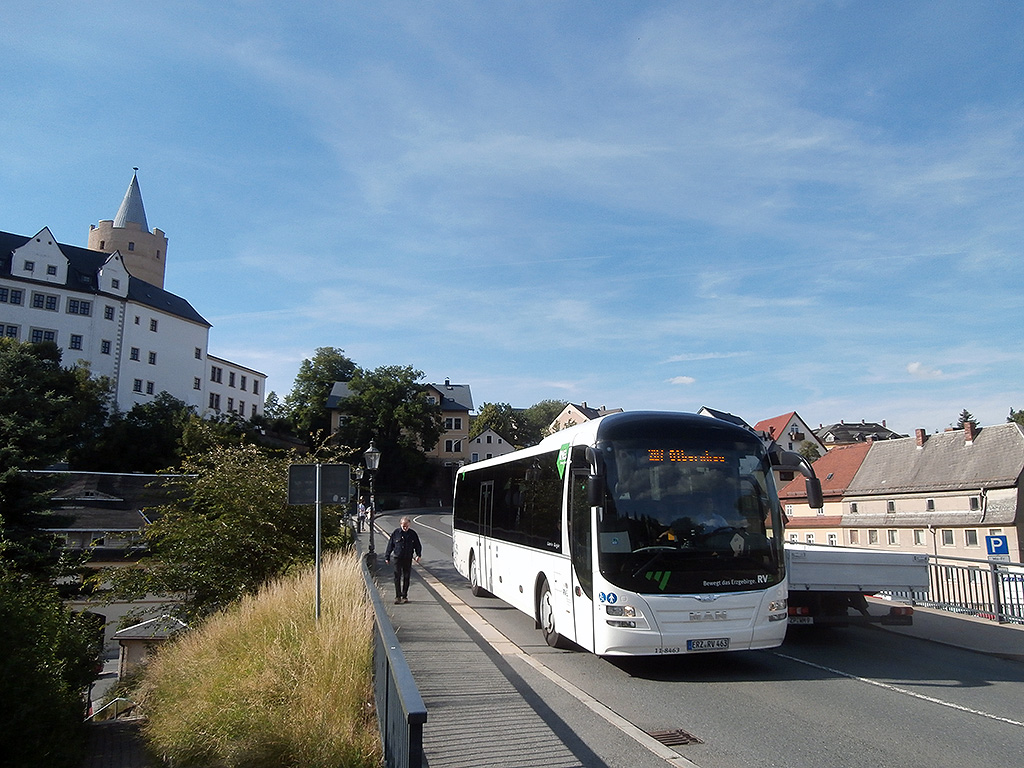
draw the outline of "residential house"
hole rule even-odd
[[[885,420],[880,423],[862,421],[858,423],[847,423],[843,421],[825,426],[821,424],[814,434],[823,446],[830,450],[834,446],[882,440],[897,439],[907,437],[887,428]]]
[[[780,496],[791,511],[789,529],[791,533],[834,535],[837,544],[923,552],[934,555],[986,559],[986,536],[1006,536],[1012,561],[1024,561],[1024,523],[1020,510],[1024,496],[1024,430],[1014,422],[981,428],[968,423],[964,428],[931,435],[919,428],[914,437],[867,442],[865,456],[844,491],[842,477],[833,476],[836,485],[822,516],[834,524],[838,508],[839,525],[811,524],[810,519],[818,520],[817,511],[808,510],[799,479],[782,489]],[[825,484],[828,474],[830,452],[813,464]],[[855,455],[845,454],[851,466],[856,460]],[[845,466],[841,457],[837,468]]]
[[[768,419],[763,420],[754,425],[753,430],[773,440],[784,449],[806,455],[812,450],[820,456],[827,452],[827,448],[796,412],[791,412]]]
[[[474,462],[508,454],[515,450],[514,446],[491,428],[489,428],[469,441],[470,456],[469,461]]]
[[[597,408],[591,408],[585,401],[579,404],[568,403],[550,425],[548,429],[550,434],[608,414],[622,412],[622,408],[609,409],[604,406]]]

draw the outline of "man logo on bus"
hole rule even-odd
[[[599,601],[602,603],[615,604],[618,598],[616,593],[608,593],[600,592],[599,595]]]

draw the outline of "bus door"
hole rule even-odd
[[[586,450],[582,447],[576,447],[574,453],[570,480],[569,517],[570,547],[572,567],[572,581],[571,585],[576,642],[589,650],[594,650],[594,608],[593,595],[592,510],[588,502],[587,481],[589,471],[585,464],[581,466],[576,460],[576,452]]]
[[[494,545],[491,539],[493,520],[494,480],[481,482],[478,510],[478,534],[476,550],[479,584],[488,591],[492,591],[492,564],[494,556],[493,549]]]

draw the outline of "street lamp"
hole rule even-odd
[[[376,564],[375,544],[374,537],[375,515],[374,480],[374,475],[379,466],[381,454],[380,450],[376,448],[374,441],[371,439],[370,445],[364,454],[367,471],[369,475],[370,508],[369,525],[369,544],[366,559],[368,567]]]

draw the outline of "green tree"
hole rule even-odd
[[[222,608],[244,595],[255,594],[266,582],[312,560],[315,547],[313,509],[287,505],[288,457],[275,457],[253,445],[216,446],[204,454],[184,458],[180,475],[169,476],[166,481],[179,500],[153,510],[156,520],[143,531],[149,551],[136,568],[111,570],[114,597],[131,600],[150,593],[168,598],[171,613],[190,623]],[[341,507],[327,506],[322,516],[326,549],[342,547]],[[313,460],[329,461],[337,457],[320,455]]]
[[[523,411],[521,418],[519,432],[516,444],[524,447],[537,444],[548,435],[548,430],[551,423],[567,405],[566,401],[548,399],[539,402]]]
[[[151,401],[134,405],[127,413],[115,412],[92,443],[83,447],[72,456],[72,463],[75,469],[103,472],[141,472],[150,473],[177,466],[182,456],[182,435],[190,419],[196,416],[194,407],[162,391]]]
[[[84,614],[71,612],[64,605],[52,584],[17,573],[0,563],[0,646],[5,650],[0,669],[0,685],[12,705],[6,709],[4,726],[0,731],[0,753],[3,765],[39,768],[73,768],[81,763],[83,743],[83,719],[82,692],[93,679],[102,643],[102,630]]]
[[[515,446],[519,444],[518,438],[519,428],[518,417],[511,405],[507,403],[484,403],[479,410],[470,427],[469,438],[473,439],[488,429],[492,429]]]
[[[963,409],[958,418],[957,429],[963,429],[967,423],[971,423],[976,428],[978,425],[977,421],[967,409]]]
[[[291,392],[285,397],[285,408],[292,423],[312,448],[330,435],[330,416],[326,406],[334,382],[346,382],[351,379],[356,369],[355,363],[344,354],[344,350],[333,347],[321,347],[316,350],[312,359],[304,359],[295,378]]]
[[[804,442],[799,449],[799,454],[812,463],[821,457],[820,451],[816,445],[810,442]]]
[[[54,536],[40,529],[56,526],[47,511],[48,499],[53,489],[47,476],[28,474],[22,471],[42,469],[66,458],[69,453],[91,437],[93,429],[102,421],[107,394],[103,383],[90,380],[86,370],[62,368],[60,351],[53,343],[27,344],[2,337],[0,341],[0,547],[3,559],[17,568],[48,579],[56,575],[60,547]]]
[[[1013,422],[1018,424],[1024,427],[1024,410],[1016,411],[1010,407],[1009,415],[1006,422]]]
[[[436,445],[443,432],[440,404],[427,401],[427,384],[420,382],[423,372],[408,366],[383,366],[371,371],[356,368],[349,383],[350,396],[341,403],[344,418],[338,436],[345,445],[365,448],[372,439],[383,454],[378,479],[381,487],[417,487],[427,481],[429,473],[423,451]]]

